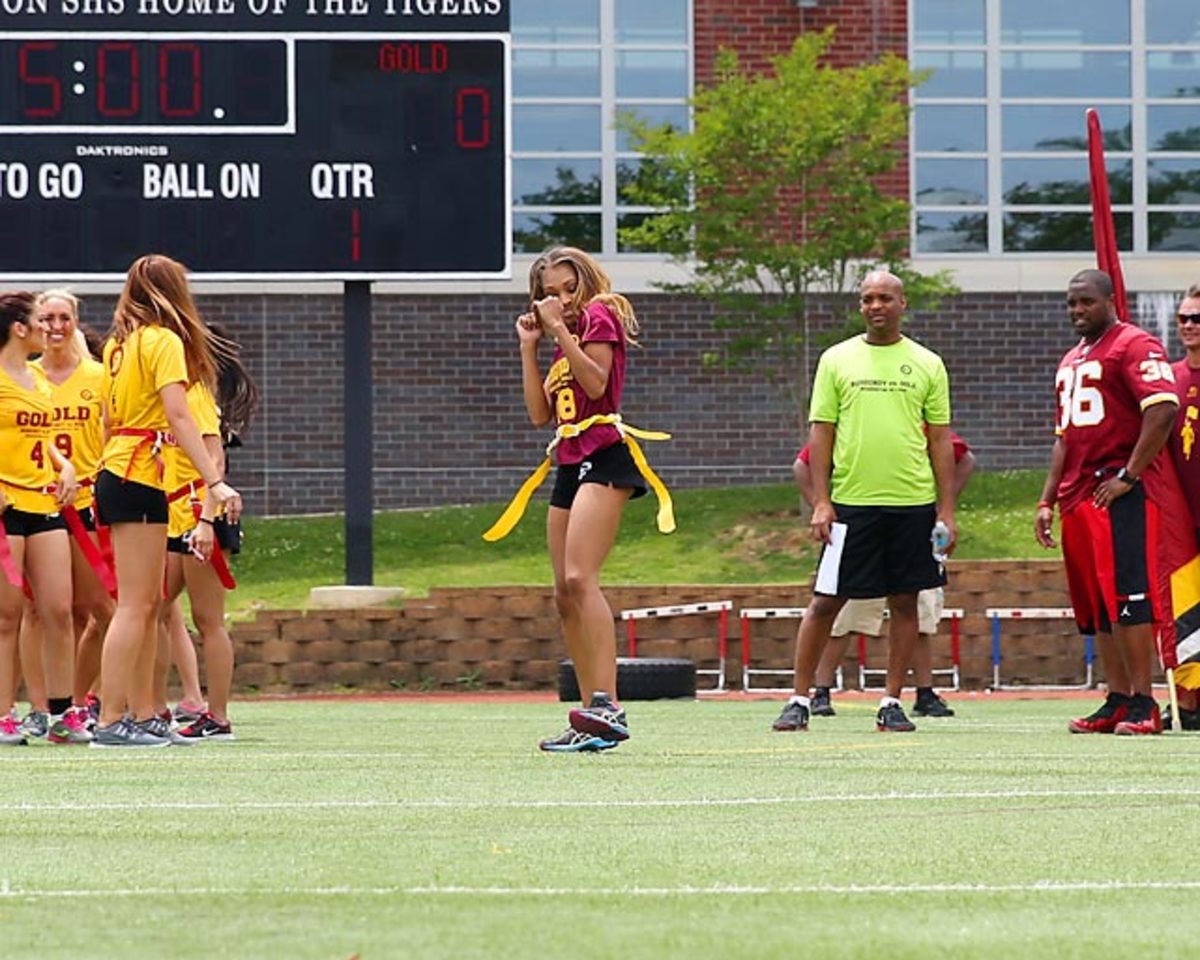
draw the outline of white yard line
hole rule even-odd
[[[1121,797],[1149,798],[1153,797],[1194,798],[1200,802],[1200,787],[1172,789],[1131,787],[1119,789],[1028,789],[989,791],[934,791],[878,792],[766,797],[615,799],[517,799],[513,800],[437,798],[425,799],[389,799],[385,798],[306,800],[159,801],[155,800],[50,802],[22,801],[7,803],[0,809],[0,813],[60,812],[69,811],[82,816],[90,812],[127,811],[252,811],[346,809],[521,809],[593,809],[743,807],[823,804],[899,802],[945,802],[987,800],[1090,799]]]
[[[1200,891],[1200,881],[1133,881],[1038,881],[1004,884],[969,883],[957,884],[813,884],[791,885],[729,885],[654,887],[578,887],[462,886],[449,885],[361,887],[342,886],[322,887],[232,888],[187,886],[179,891],[191,897],[201,896],[214,897],[478,897],[482,896],[538,898],[563,897],[606,897],[657,898],[725,896],[822,895],[853,896],[932,894],[1072,893],[1080,892],[1175,891]],[[0,900],[74,899],[97,899],[157,897],[170,892],[162,887],[51,890],[22,888],[0,880]]]

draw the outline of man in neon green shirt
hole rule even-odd
[[[913,731],[899,698],[917,637],[917,593],[946,583],[943,566],[933,555],[930,540],[936,522],[945,524],[944,556],[953,551],[957,535],[954,513],[953,477],[954,473],[948,378],[940,357],[900,333],[906,302],[901,280],[885,270],[868,273],[860,286],[860,307],[867,331],[826,350],[818,363],[810,409],[810,463],[814,500],[810,524],[814,538],[823,543],[813,595],[797,636],[794,693],[772,728],[779,731],[806,731],[810,713],[809,688],[836,615],[848,599],[887,596],[892,618],[886,689],[877,717],[878,731]]]

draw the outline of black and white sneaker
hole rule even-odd
[[[807,730],[810,713],[809,708],[795,701],[788,701],[780,715],[772,725],[772,730],[780,732],[794,732]]]
[[[830,688],[826,687],[815,687],[813,695],[810,702],[810,712],[811,716],[831,717],[836,715],[836,711],[832,705]]]
[[[916,727],[906,716],[900,703],[893,701],[880,707],[877,716],[877,732],[910,732],[915,731]]]
[[[919,692],[913,706],[913,714],[920,717],[954,717],[955,712],[942,697],[932,690],[926,692]]]

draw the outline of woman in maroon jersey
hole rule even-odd
[[[628,345],[636,345],[638,322],[626,298],[612,292],[609,278],[592,257],[576,248],[557,247],[539,257],[530,270],[531,310],[518,318],[516,328],[520,344],[525,406],[535,427],[555,422],[558,468],[547,521],[547,539],[554,575],[556,604],[585,705],[569,712],[570,725],[562,734],[539,744],[546,751],[569,752],[610,749],[629,736],[625,713],[616,700],[616,637],[612,611],[600,588],[599,572],[616,538],[624,506],[629,499],[644,495],[648,486],[618,427]],[[551,340],[555,348],[549,370],[543,378],[537,355],[540,340]]]

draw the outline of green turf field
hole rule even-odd
[[[628,703],[635,740],[602,755],[541,755],[534,742],[562,727],[566,706],[548,701],[249,702],[234,704],[239,742],[141,752],[34,746],[0,752],[0,956],[154,958],[648,957],[1079,958],[1191,956],[1200,931],[1190,831],[1200,807],[1200,735],[1127,738],[1069,736],[1064,723],[1091,701],[995,701],[982,696],[956,702],[959,718],[924,722],[913,735],[875,734],[871,702],[838,701],[839,717],[815,720],[809,734],[772,734],[778,700]]]

